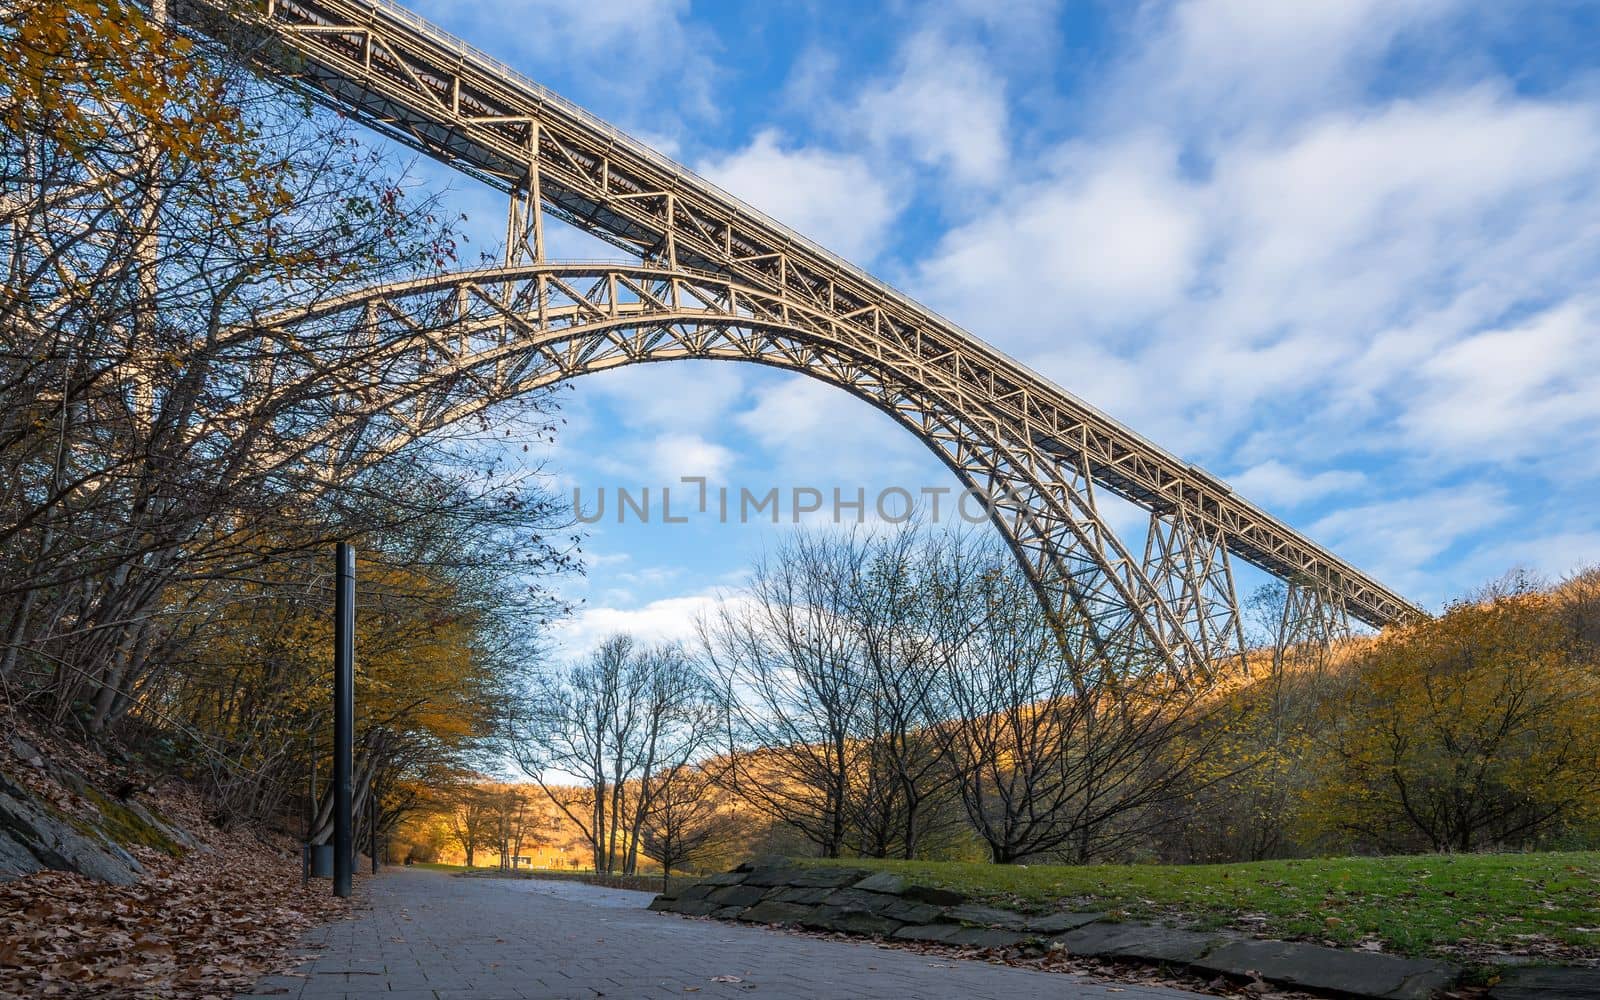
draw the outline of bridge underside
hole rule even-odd
[[[1238,654],[1243,641],[1233,558],[1285,582],[1294,635],[1334,637],[1354,619],[1379,627],[1421,614],[1404,598],[1237,495],[1224,483],[1155,445],[958,327],[532,81],[391,3],[372,0],[180,0],[174,15],[246,52],[265,70],[332,108],[510,195],[503,269],[430,278],[361,293],[269,322],[260,331],[269,345],[301,323],[336,323],[376,351],[365,377],[345,372],[344,409],[330,416],[344,440],[323,455],[331,471],[357,452],[381,451],[562,379],[629,363],[689,358],[741,360],[794,370],[838,386],[878,406],[932,448],[964,484],[990,498],[992,515],[1076,657],[1126,670],[1165,669],[1189,677]],[[544,263],[543,219],[549,212],[645,261],[616,266]],[[1150,517],[1142,550],[1136,554],[1110,529],[1097,501],[1106,492],[1141,509]],[[285,347],[281,364],[307,363]]]
[[[888,414],[930,448],[967,488],[988,499],[990,517],[1029,578],[1075,663],[1125,672],[1170,671],[1183,678],[1208,673],[1243,651],[1242,621],[1226,536],[1181,508],[1152,510],[1142,554],[1131,552],[1102,517],[1090,470],[1001,410],[999,401],[932,362],[813,309],[715,276],[639,265],[539,264],[443,276],[378,288],[267,321],[259,327],[262,355],[281,359],[270,367],[281,380],[291,365],[308,363],[286,348],[304,324],[329,327],[364,346],[361,363],[339,373],[341,409],[330,416],[338,431],[318,459],[331,475],[502,404],[578,376],[633,364],[688,359],[744,361],[797,372],[841,388]],[[1347,626],[1334,596],[1292,579],[1298,613],[1323,619],[1317,634],[1333,635]]]

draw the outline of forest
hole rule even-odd
[[[1116,862],[1211,863],[1328,856],[1594,848],[1600,832],[1600,735],[1590,723],[1600,706],[1600,572],[1590,570],[1553,585],[1514,575],[1462,599],[1434,618],[1379,634],[1310,642],[1287,620],[1283,587],[1265,586],[1250,599],[1250,647],[1203,678],[1098,669],[1067,654],[1006,549],[979,538],[906,528],[887,533],[797,533],[756,567],[747,585],[699,622],[695,644],[650,646],[618,634],[566,669],[542,673],[505,735],[523,784],[503,787],[535,803],[542,839],[572,848],[594,872],[632,874],[648,861],[664,869],[713,868],[751,854],[1077,864]],[[461,823],[430,838],[409,830],[430,856],[473,839]],[[498,844],[491,821],[475,847]]]

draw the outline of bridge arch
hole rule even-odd
[[[372,288],[263,320],[252,331],[280,353],[301,325],[333,325],[360,347],[357,363],[338,372],[345,404],[337,414],[342,455],[380,454],[504,402],[583,375],[629,365],[685,359],[744,361],[804,374],[844,390],[883,411],[929,447],[966,487],[988,497],[991,519],[1018,560],[1048,614],[1084,665],[1123,671],[1161,667],[1185,676],[1243,648],[1226,549],[1217,538],[1204,547],[1210,569],[1195,573],[1193,538],[1133,556],[1096,510],[1090,473],[1045,447],[1040,435],[1005,405],[1005,388],[964,377],[958,359],[887,331],[875,331],[828,311],[715,275],[640,264],[532,264],[444,275]],[[1170,520],[1160,538],[1171,542],[1180,522]]]

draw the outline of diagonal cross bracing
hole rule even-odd
[[[1420,614],[1413,604],[1232,492],[1225,484],[1146,440],[980,340],[577,107],[395,5],[371,0],[185,0],[178,14],[207,31],[246,41],[258,62],[326,103],[518,198],[535,191],[545,210],[679,275],[721,278],[727,311],[765,325],[783,323],[798,310],[856,339],[872,357],[906,358],[913,379],[937,379],[939,405],[960,416],[963,437],[952,443],[921,435],[942,456],[968,467],[1020,469],[1029,489],[1016,498],[1014,546],[1032,574],[1066,570],[1055,551],[1064,547],[1093,561],[1089,618],[1105,623],[1110,635],[1143,634],[1164,658],[1191,659],[1235,628],[1237,601],[1228,584],[1227,555],[1242,558],[1281,579],[1310,585],[1354,618],[1378,627]],[[1098,485],[1181,529],[1182,560],[1170,543],[1140,561],[1130,555],[1094,511],[1093,490]],[[1223,610],[1197,606],[1204,599],[1230,602]],[[651,286],[676,296],[678,280]],[[535,235],[520,255],[539,257]],[[1150,576],[1179,574],[1179,588]],[[669,307],[659,296],[642,308]],[[934,390],[932,385],[912,384],[905,391]],[[705,356],[687,347],[676,356]]]

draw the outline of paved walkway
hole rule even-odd
[[[603,889],[574,882],[453,878],[442,873],[394,868],[370,882],[370,906],[355,917],[312,931],[305,943],[324,948],[296,975],[262,979],[251,996],[321,1000],[497,1000],[700,997],[783,998],[790,1000],[985,998],[1012,1000],[1193,1000],[1193,993],[1128,985],[1109,988],[1072,976],[955,960],[890,949],[646,911],[649,893]],[[719,976],[737,977],[737,982],[715,981]]]

